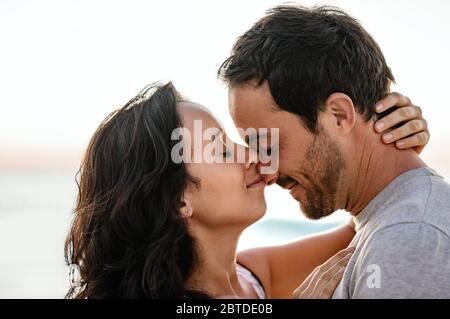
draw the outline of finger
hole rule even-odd
[[[412,120],[421,118],[422,114],[421,108],[417,106],[406,106],[396,110],[390,114],[382,118],[375,123],[375,128],[377,132],[382,132],[387,130],[391,128],[400,123]]]
[[[318,281],[320,281],[320,277],[333,266],[338,263],[348,255],[353,253],[356,247],[348,247],[340,251],[321,265],[315,268],[314,270],[296,290],[294,291],[293,296],[296,298],[310,298]]]
[[[375,109],[377,113],[381,113],[390,108],[396,106],[396,107],[400,107],[411,104],[411,100],[407,97],[397,92],[394,92],[387,95],[375,105]]]
[[[324,267],[317,267],[317,271],[314,276],[311,280],[309,285],[305,291],[303,295],[304,299],[314,298],[318,298],[318,294],[322,289],[322,288],[328,281],[332,279],[335,273],[341,268],[346,266],[350,258],[354,251],[350,251],[344,256],[335,263],[327,270],[323,271]],[[333,258],[329,260],[334,260]]]
[[[388,144],[405,138],[417,133],[419,133],[425,130],[426,130],[426,128],[424,122],[420,120],[413,120],[394,130],[385,134],[383,134],[382,139],[384,143]]]
[[[294,298],[295,297],[298,297],[303,294],[307,289],[315,274],[318,271],[317,266],[307,277],[300,285],[300,286],[295,289],[293,293]]]
[[[294,297],[294,298],[303,299],[308,299],[311,294],[313,289],[314,289],[315,283],[317,277],[318,271],[318,267],[316,267],[313,271],[293,293]]]
[[[410,136],[421,132],[426,132],[428,128],[427,125],[426,121],[423,119],[417,119],[406,123],[402,126],[395,130],[391,132],[394,136],[394,139],[391,141],[396,141]],[[394,132],[398,130],[398,133]],[[425,142],[427,141],[422,141]]]
[[[341,281],[344,273],[345,271],[345,267],[343,267],[338,270],[330,281],[323,287],[322,291],[318,294],[318,299],[330,299],[332,296],[337,287]]]
[[[332,280],[335,276],[341,269],[346,267],[353,253],[349,253],[337,263],[321,276],[320,280],[317,281],[315,289],[313,290],[314,292],[315,298],[317,298],[323,290],[330,280]]]
[[[396,147],[400,149],[405,149],[424,146],[429,140],[430,136],[428,132],[426,130],[425,132],[421,132],[412,136],[402,139],[396,142]]]
[[[317,283],[321,284],[324,280],[327,281],[331,278],[334,268],[347,258],[347,256],[352,254],[352,251],[342,250],[320,266],[316,267],[314,270],[305,280],[294,292],[294,297],[304,299],[316,298],[314,292],[317,291]],[[347,255],[343,256],[332,265],[330,269],[326,270],[326,266],[330,263],[336,261],[334,257],[341,256],[341,252],[347,252]],[[337,266],[338,269],[341,266]]]
[[[344,258],[350,253],[354,253],[355,247],[347,247],[347,248],[340,251],[336,254],[330,258],[328,260],[318,267],[319,270],[322,274],[326,272],[332,267]]]

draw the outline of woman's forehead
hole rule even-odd
[[[211,112],[209,109],[199,104],[192,102],[179,102],[178,105],[179,114],[182,119],[183,126],[192,132],[194,130],[194,126],[196,122],[201,121],[201,126],[203,130],[210,128],[222,128],[221,124]]]

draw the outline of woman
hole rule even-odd
[[[346,248],[355,234],[351,224],[282,246],[253,249],[237,254],[236,249],[239,238],[244,229],[261,218],[265,214],[264,183],[257,169],[258,163],[247,161],[243,163],[225,163],[218,161],[211,163],[177,163],[171,159],[171,152],[176,142],[171,138],[173,130],[183,127],[193,134],[195,120],[202,120],[203,130],[221,127],[217,120],[203,106],[185,101],[170,83],[151,85],[122,108],[109,115],[100,125],[91,140],[81,165],[78,196],[73,224],[66,242],[66,259],[68,264],[78,268],[80,279],[74,283],[66,296],[70,298],[200,298],[204,297],[271,298],[290,298],[298,285],[295,296],[303,298],[329,298],[340,280],[343,270],[352,252],[352,248]],[[244,146],[230,143],[222,129],[219,134],[211,137],[211,141],[203,141],[205,147],[208,142],[220,142],[225,147],[233,146],[214,156],[223,159],[235,156],[239,149],[249,155]],[[390,115],[392,126],[404,119],[398,112]],[[404,137],[416,133],[405,126]]]

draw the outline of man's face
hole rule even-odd
[[[235,87],[229,89],[229,106],[230,112],[236,126],[245,130],[254,127],[258,133],[260,128],[268,128],[269,136],[254,136],[261,144],[270,146],[272,151],[279,151],[279,170],[277,174],[265,175],[266,181],[274,181],[282,187],[289,190],[293,198],[300,202],[300,207],[307,217],[313,219],[318,219],[328,215],[335,211],[336,194],[341,173],[344,166],[343,157],[337,144],[328,136],[322,127],[317,134],[313,134],[302,125],[300,119],[297,115],[281,110],[274,101],[267,82],[258,87],[252,83]],[[279,143],[271,140],[270,134],[271,128],[279,128]],[[251,146],[250,141],[245,141]]]

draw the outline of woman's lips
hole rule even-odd
[[[262,179],[261,177],[256,180],[252,182],[248,185],[247,186],[246,185],[247,189],[254,188],[262,186],[265,186],[265,182],[263,178]]]
[[[262,187],[260,186],[265,187],[266,184],[264,180],[262,180],[258,182],[251,185],[247,187],[248,189],[253,188],[260,187]]]

